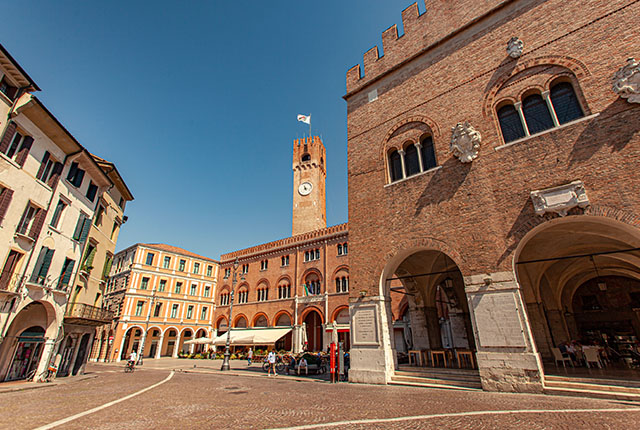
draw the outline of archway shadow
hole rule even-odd
[[[604,109],[601,111],[599,116],[591,120],[588,125],[576,140],[569,157],[569,164],[568,169],[571,169],[575,164],[587,161],[605,145],[611,147],[611,153],[618,152],[624,149],[630,141],[634,135],[640,131],[640,120],[630,121],[621,120],[616,123],[614,117],[631,110],[635,110],[639,112],[637,106],[632,106],[622,98],[618,98]]]
[[[451,199],[466,179],[471,169],[471,163],[461,163],[454,156],[445,162],[442,167],[435,172],[417,200],[414,216],[419,216],[422,210],[427,206],[440,203]]]
[[[496,85],[500,78],[511,75],[512,71],[516,68],[518,63],[516,58],[514,59],[507,55],[498,66],[489,80],[485,88],[485,93],[487,93]]]

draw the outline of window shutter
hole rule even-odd
[[[73,239],[78,240],[80,239],[82,233],[82,229],[84,224],[84,220],[87,218],[82,214],[80,214],[74,231],[73,238]]]
[[[112,257],[107,256],[104,267],[102,277],[103,280],[108,278],[112,265]]]
[[[59,162],[56,162],[53,167],[52,174],[49,178],[47,183],[51,188],[55,188],[60,178],[63,168],[63,164]]]
[[[30,280],[30,282],[36,283],[38,280],[42,271],[42,268],[45,257],[47,253],[48,248],[44,247],[42,247],[37,260],[34,271]]]
[[[81,235],[79,239],[80,242],[84,243],[88,235],[91,224],[89,221],[89,219],[85,217],[84,219],[84,223],[82,229]]]
[[[5,131],[4,135],[0,141],[0,152],[5,153],[9,147],[11,141],[16,131],[17,126],[14,122],[10,122]]]
[[[39,169],[37,173],[37,178],[41,180],[43,180],[42,176],[44,172],[47,163],[50,157],[50,152],[46,151],[41,162],[40,168]]]
[[[6,214],[11,201],[12,200],[13,190],[6,188],[5,188],[0,195],[0,221],[1,223]]]
[[[47,249],[46,255],[44,256],[44,260],[40,271],[40,275],[43,279],[46,278],[54,253],[54,249]]]
[[[33,221],[31,228],[28,234],[32,239],[36,240],[40,234],[46,215],[46,211],[42,209],[38,209]]]
[[[87,257],[85,264],[86,267],[93,267],[93,263],[95,255],[96,255],[97,247],[93,247]]]
[[[73,162],[70,167],[69,172],[68,170],[67,180],[71,180],[75,175],[78,168],[78,164],[77,162]]]
[[[32,136],[25,136],[22,144],[17,156],[16,161],[22,168],[26,161],[34,140]]]
[[[70,259],[68,263],[65,267],[64,270],[60,284],[62,286],[68,286],[71,276],[75,262],[75,261],[71,260]]]

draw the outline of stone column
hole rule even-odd
[[[301,336],[300,332],[301,330],[301,326],[299,325],[294,325],[293,327],[292,340],[292,348],[294,353],[297,354],[301,352],[302,352]]]
[[[119,362],[121,361],[121,357],[123,353],[123,350],[126,338],[126,332],[127,334],[126,328],[126,324],[125,327],[123,327],[122,337],[116,358],[115,362]]]
[[[545,91],[541,93],[541,94],[547,106],[553,122],[554,126],[557,127],[560,125],[554,108],[552,103],[550,99],[550,93],[549,91]]]
[[[178,332],[175,339],[174,349],[172,354],[172,358],[178,358],[180,340],[181,334]]]
[[[516,110],[518,114],[523,128],[525,133],[525,136],[530,136],[530,134],[526,122],[522,108],[522,102],[516,102],[515,104],[514,102],[514,107]]]
[[[156,350],[156,353],[154,358],[159,359],[161,356],[162,349],[163,347],[164,333],[162,332],[159,339],[158,346]]]
[[[427,329],[427,323],[424,308],[425,307],[418,306],[414,307],[410,307],[409,310],[411,325],[412,342],[413,344],[412,349],[416,350],[429,349],[431,343],[429,331]]]
[[[390,307],[391,299],[387,296],[363,296],[350,298],[351,342],[351,367],[349,373],[349,381],[363,383],[387,384],[394,373],[396,365],[396,359],[392,345],[393,328]]]
[[[406,171],[405,160],[405,154],[404,150],[398,150],[398,152],[401,158],[402,176],[403,179],[407,177]]]
[[[483,388],[488,391],[498,391],[542,393],[543,372],[541,360],[532,337],[531,330],[518,283],[513,272],[499,272],[490,274],[480,274],[464,277],[465,289],[469,306],[477,350],[476,356]]]

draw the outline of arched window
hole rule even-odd
[[[238,328],[246,328],[247,326],[247,321],[244,317],[240,316],[236,321],[235,327]]]
[[[533,94],[525,98],[522,103],[522,107],[528,129],[530,134],[535,134],[553,127],[554,126],[552,118],[547,106],[541,95],[537,94]]]
[[[431,136],[427,136],[421,139],[421,154],[423,163],[423,167],[425,171],[433,168],[437,166],[437,163],[435,155],[435,151],[433,142],[433,138]]]
[[[291,326],[291,319],[288,314],[283,314],[279,316],[275,324],[275,326],[281,326],[279,327],[286,326]]]
[[[574,90],[571,84],[567,82],[562,82],[553,86],[550,91],[550,98],[558,120],[559,124],[563,124],[575,120],[584,116],[583,112]]]
[[[504,106],[498,110],[498,118],[504,141],[506,143],[525,137],[525,131],[518,113],[513,105],[509,104],[509,105]]]
[[[303,162],[307,162],[311,160],[310,154],[306,153],[302,155],[301,160]]]
[[[407,177],[420,173],[420,168],[417,147],[413,144],[409,144],[405,149],[405,165]]]
[[[392,182],[397,181],[404,178],[403,177],[402,167],[401,156],[400,154],[396,149],[389,154],[389,161],[391,180]]]

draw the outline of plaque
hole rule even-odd
[[[522,324],[519,314],[518,306],[513,292],[501,292],[499,293],[489,293],[476,295],[471,299],[471,303],[476,322],[479,342],[481,347],[526,347]]]
[[[369,306],[367,307],[362,307],[354,308],[352,322],[354,345],[371,345],[378,346],[378,337],[376,315],[376,306]]]

